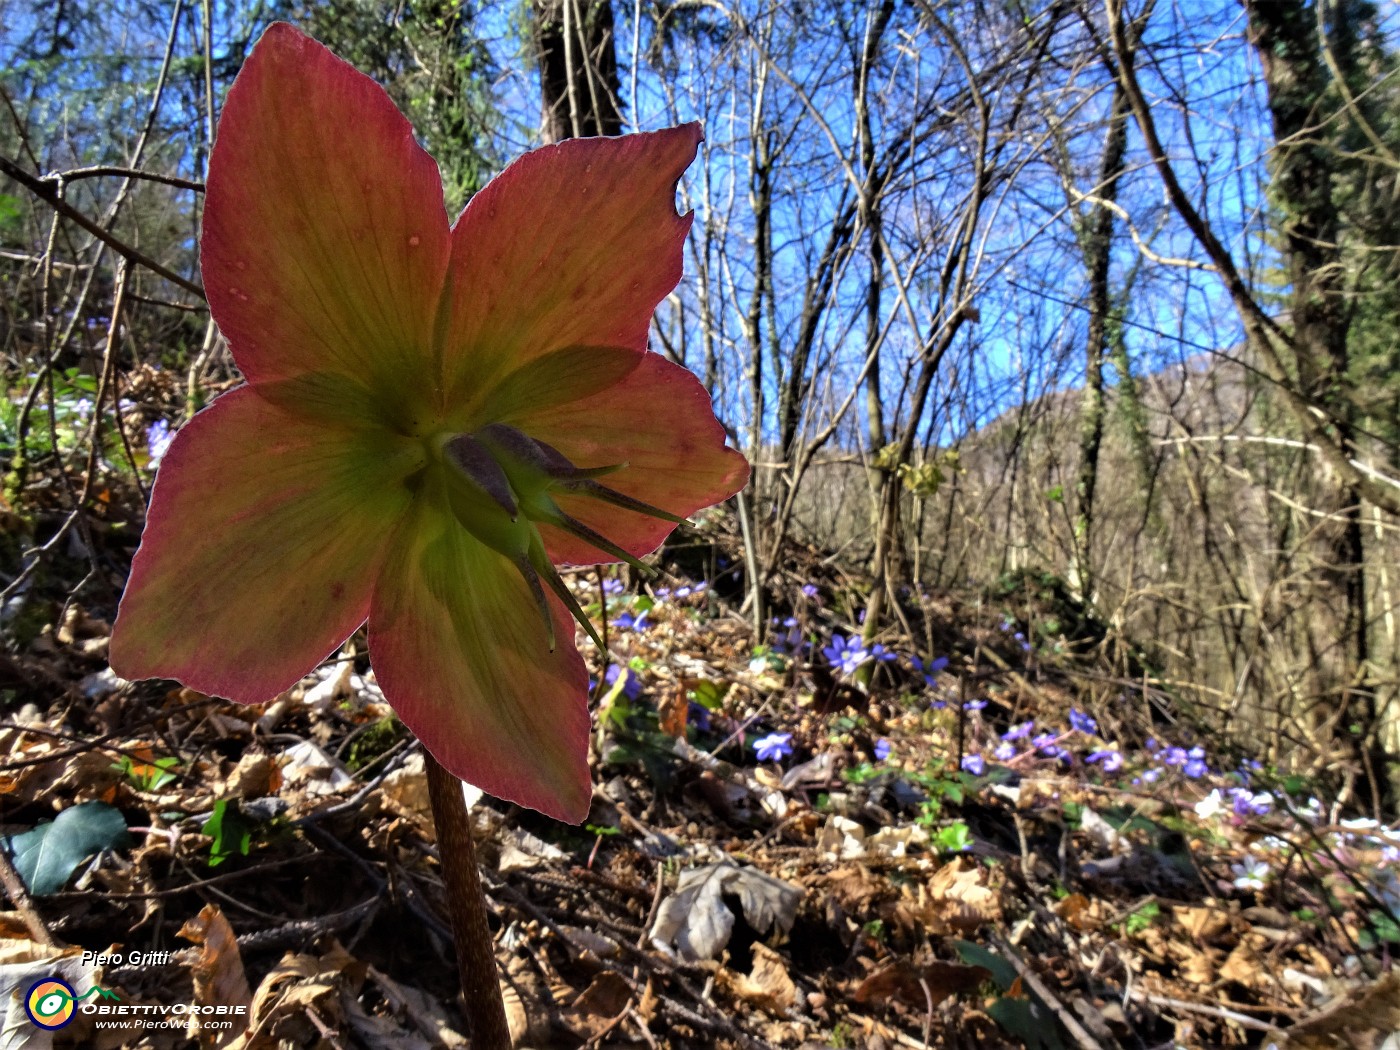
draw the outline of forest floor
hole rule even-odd
[[[473,807],[510,1018],[520,1047],[835,1048],[1395,1047],[1400,1024],[1400,980],[1391,965],[1400,936],[1400,831],[1318,800],[1306,778],[1281,774],[1194,732],[1127,656],[1115,656],[1033,583],[975,601],[923,595],[920,642],[892,635],[866,650],[855,639],[854,591],[813,554],[794,557],[767,648],[731,601],[725,559],[711,550],[713,580],[670,576],[636,586],[582,572],[572,581],[596,617],[606,604],[610,667],[584,642],[595,675],[594,808],[581,828],[483,797]],[[0,914],[0,972],[14,989],[0,1043],[3,1047],[465,1048],[421,754],[377,690],[360,635],[336,658],[271,703],[249,708],[208,698],[169,682],[124,683],[106,668],[107,618],[71,603],[22,650],[0,658],[2,877],[14,910]],[[27,1022],[23,989],[58,976],[82,999],[73,1024],[49,1034]],[[152,1007],[143,1028],[98,1028],[112,1002]],[[859,665],[874,666],[869,687],[855,684]]]

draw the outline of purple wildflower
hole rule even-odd
[[[879,761],[883,761],[887,760],[891,752],[892,746],[890,741],[885,738],[880,738],[875,743],[873,749],[874,758]]]
[[[620,675],[626,671],[626,676],[622,689],[622,694],[629,700],[635,701],[641,695],[641,683],[637,673],[618,664],[610,664],[604,676],[605,683],[613,686],[617,681]]]
[[[791,755],[793,750],[791,743],[792,733],[774,733],[757,740],[753,743],[757,758],[761,761],[777,761]]]
[[[1069,713],[1069,722],[1072,729],[1087,735],[1094,735],[1097,731],[1097,723],[1091,716],[1072,708]]]
[[[985,771],[985,760],[980,754],[970,754],[964,756],[962,760],[961,767],[963,770],[975,776],[981,776]]]
[[[822,650],[832,667],[845,676],[852,674],[869,658],[869,654],[855,637],[849,640],[845,636],[838,634],[833,636],[831,645]]]
[[[157,419],[147,430],[147,444],[149,456],[149,467],[156,468],[167,452],[174,438],[174,434],[165,419]]]
[[[916,655],[910,657],[911,663],[915,672],[923,677],[926,685],[930,688],[935,687],[937,675],[947,667],[949,662],[949,657],[939,657],[931,659],[926,663]]]
[[[1113,749],[1103,749],[1091,753],[1085,760],[1090,763],[1100,763],[1102,771],[1106,773],[1116,772],[1124,766],[1124,758],[1120,751]]]

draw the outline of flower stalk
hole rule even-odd
[[[487,914],[487,908],[476,860],[470,816],[466,806],[461,783],[425,749],[424,754],[433,815],[463,1000],[462,1005],[466,1016],[473,1050],[512,1050]]]

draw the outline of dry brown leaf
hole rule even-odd
[[[242,1007],[244,1012],[224,1016],[233,1018],[236,1027],[203,1032],[199,1015],[191,1015],[187,1032],[192,1037],[198,1038],[202,1046],[223,1048],[232,1044],[249,1020],[247,1009],[252,1004],[252,997],[233,930],[217,905],[209,904],[194,918],[187,921],[178,932],[179,936],[196,944],[200,949],[200,956],[192,967],[195,999],[201,1006]]]
[[[1257,988],[1259,978],[1264,972],[1264,965],[1259,955],[1247,943],[1239,943],[1220,967],[1219,978],[1226,980],[1233,981],[1249,988]]]
[[[1229,913],[1219,907],[1205,906],[1201,907],[1177,907],[1173,909],[1173,918],[1197,941],[1210,941],[1224,933],[1230,928],[1231,920]]]
[[[826,887],[826,892],[836,899],[847,912],[858,915],[867,912],[883,892],[880,884],[872,875],[870,871],[862,866],[848,866],[835,869],[818,883]]]
[[[1058,902],[1054,909],[1057,914],[1077,930],[1084,932],[1094,929],[1098,926],[1098,907],[1082,893],[1073,893]]]
[[[431,805],[429,797],[425,765],[422,755],[415,753],[407,758],[401,766],[386,776],[381,784],[380,793],[400,815],[425,823],[431,828]]]
[[[257,799],[276,792],[282,782],[281,772],[274,758],[266,754],[245,754],[230,774],[219,797],[224,798]]]
[[[985,869],[977,868],[963,870],[961,859],[956,858],[932,875],[929,881],[929,891],[932,899],[958,901],[968,905],[989,919],[997,913],[996,893],[982,884]]]
[[[759,942],[753,945],[753,964],[749,975],[740,975],[726,969],[719,971],[717,982],[729,993],[773,1014],[784,1015],[797,1001],[797,989],[780,954]]]
[[[337,1028],[342,1018],[341,994],[346,980],[353,986],[360,982],[344,972],[353,965],[358,970],[358,964],[342,950],[337,949],[320,958],[306,954],[288,954],[266,975],[253,996],[250,1027],[229,1045],[227,1050],[272,1050],[286,1040],[296,1045],[316,1039],[320,1034],[306,1015],[313,1009],[323,1022]]]
[[[1400,1030],[1400,973],[1391,972],[1373,983],[1342,996],[1315,1015],[1271,1036],[1279,1050],[1375,1050],[1384,1044],[1389,1046],[1392,1034]]]
[[[504,964],[504,978],[500,984],[512,1046],[532,1045],[548,1033],[551,1022],[549,1009],[546,1005],[550,1000],[550,994],[533,965],[523,955],[512,955]]]
[[[636,1009],[636,1013],[645,1024],[654,1019],[658,1010],[660,1000],[653,986],[653,979],[649,976]]]
[[[590,984],[574,1001],[569,1008],[571,1012],[612,1019],[625,1009],[632,997],[632,991],[626,980],[614,971],[608,970],[597,975]]]
[[[1213,983],[1217,976],[1218,968],[1212,952],[1191,950],[1186,952],[1179,966],[1179,971],[1183,979],[1193,984],[1206,985]]]
[[[683,685],[663,696],[658,702],[659,725],[660,731],[674,738],[681,739],[686,736],[688,717],[689,701]]]
[[[935,1006],[952,996],[973,991],[993,977],[984,967],[937,961],[918,967],[902,959],[866,978],[856,989],[853,997],[857,1003],[886,1003],[897,1000],[915,1008],[927,1008],[930,1002]]]
[[[366,973],[380,989],[397,1014],[403,1017],[431,1046],[452,1050],[467,1050],[469,1043],[466,1037],[451,1027],[445,1007],[439,1000],[418,988],[399,983],[370,965]]]

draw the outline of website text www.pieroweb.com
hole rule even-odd
[[[223,1005],[182,1002],[169,1003],[123,1002],[121,993],[88,979],[72,983],[62,975],[51,974],[34,981],[24,990],[23,1003],[29,1022],[37,1028],[54,1031],[64,1028],[81,1018],[99,1029],[159,1029],[187,1030],[194,1018],[202,1031],[240,1030],[247,1025],[247,1005]],[[85,967],[163,965],[169,961],[169,952],[140,953],[134,951],[127,956],[84,952],[80,963]]]

